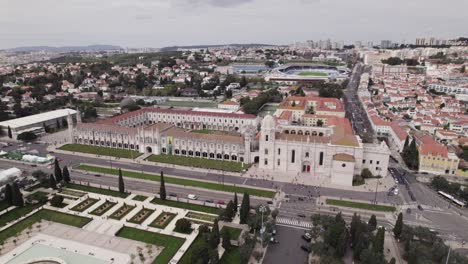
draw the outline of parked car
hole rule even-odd
[[[169,196],[172,197],[177,197],[177,194],[173,193],[169,193]]]
[[[301,236],[302,238],[303,239],[308,242],[310,242],[312,238],[310,234],[308,233],[306,233]]]
[[[208,199],[206,200],[205,201],[205,202],[210,203],[214,203],[214,200],[212,199]]]
[[[218,200],[218,202],[217,203],[221,205],[224,205],[226,203],[222,200]]]
[[[270,205],[274,203],[271,201],[267,201],[267,204],[271,204]]]
[[[423,207],[420,205],[419,204],[417,208],[422,211],[423,211]]]
[[[407,208],[406,211],[409,215],[411,212],[411,208]]]
[[[299,217],[304,218],[307,216],[305,214],[301,213],[300,213],[296,215]]]
[[[270,239],[270,243],[278,244],[279,242],[275,237],[271,237]]]
[[[193,194],[189,194],[188,193],[187,198],[192,200],[196,200],[199,198],[195,195]]]
[[[303,245],[302,244],[301,249],[309,253],[311,252],[311,247],[308,245]]]

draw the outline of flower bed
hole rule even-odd
[[[124,204],[124,205],[119,208],[119,209],[109,216],[109,218],[119,220],[123,218],[125,216],[136,207],[130,205]]]
[[[149,226],[158,228],[163,229],[174,219],[176,215],[175,213],[163,212],[149,225]]]
[[[118,203],[114,202],[111,202],[106,200],[105,203],[100,206],[94,210],[89,214],[91,214],[95,215],[100,216],[107,212],[108,211],[114,206]]]
[[[155,210],[144,208],[143,208],[135,215],[129,220],[129,222],[137,224],[140,224],[144,222],[154,211]]]
[[[65,188],[61,192],[61,194],[75,197],[82,197],[87,194],[84,192],[77,191]]]
[[[87,199],[77,205],[70,209],[74,211],[82,212],[89,208],[93,205],[98,202],[98,200],[93,198],[87,198]]]
[[[196,219],[213,223],[214,221],[218,216],[217,215],[201,214],[203,213],[193,212],[188,212],[186,216],[188,218]]]

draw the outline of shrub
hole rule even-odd
[[[182,233],[184,233],[188,234],[192,232],[191,224],[190,221],[184,218],[180,219],[176,222],[176,223],[174,231]]]

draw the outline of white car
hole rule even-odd
[[[188,199],[194,200],[197,200],[198,198],[196,195],[192,194],[188,194],[187,198],[188,196]]]

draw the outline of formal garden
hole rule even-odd
[[[68,196],[71,196],[77,198],[82,197],[87,194],[84,192],[82,192],[66,188],[64,188],[63,190],[62,188],[61,194]]]
[[[142,195],[137,195],[133,197],[132,200],[139,201],[143,201],[147,199],[149,197]]]
[[[135,208],[135,206],[129,205],[124,203],[121,207],[109,216],[109,218],[119,220],[126,216],[131,211]]]
[[[99,201],[98,199],[91,198],[87,198],[87,199],[81,202],[77,205],[71,208],[71,210],[79,212],[82,212],[89,208]]]
[[[165,212],[163,210],[153,222],[149,224],[149,226],[158,228],[163,229],[176,217],[176,215],[175,213]]]
[[[215,221],[214,220],[218,218],[218,215],[214,215],[206,214],[195,212],[189,211],[185,217],[189,218],[196,219],[209,222],[211,223]]]
[[[106,200],[104,203],[97,208],[91,212],[90,213],[90,214],[100,216],[104,214],[117,204],[116,202],[113,202]]]
[[[214,214],[218,215],[223,210],[220,208],[191,203],[169,200],[164,200],[155,197],[151,202],[152,203],[172,207],[191,210]]]
[[[143,208],[129,220],[127,221],[129,222],[137,224],[140,224],[144,222],[154,211],[154,210],[146,208]]]
[[[109,156],[121,158],[134,159],[143,154],[139,152],[132,150],[123,149],[111,148],[96,146],[77,144],[67,144],[58,148],[60,150],[74,152],[78,152],[82,153],[100,155],[105,156]]]

